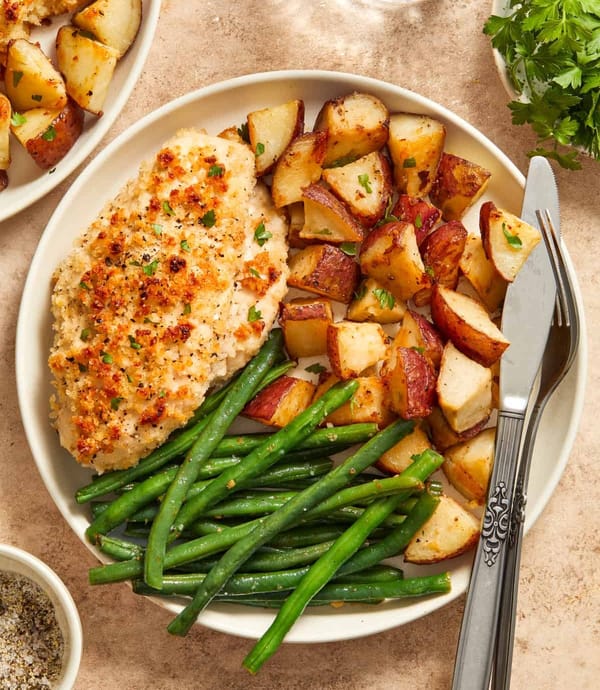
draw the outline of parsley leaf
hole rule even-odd
[[[388,291],[383,288],[375,288],[372,292],[378,301],[381,309],[393,309],[395,305],[395,299],[393,295]]]
[[[363,187],[368,194],[372,193],[372,189],[369,177],[369,175],[365,173],[366,174],[362,174],[358,175],[358,180],[359,184]]]
[[[259,320],[263,317],[261,311],[256,308],[254,304],[249,308],[247,318],[248,322],[254,322]]]
[[[268,239],[272,238],[272,233],[266,230],[265,226],[262,221],[256,228],[254,234],[254,238],[258,245],[262,247]]]

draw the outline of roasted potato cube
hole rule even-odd
[[[304,225],[299,234],[301,239],[318,240],[326,241],[330,243],[360,242],[364,235],[364,229],[349,211],[345,204],[324,187],[316,183],[305,187],[302,193],[302,198],[304,205]]]
[[[67,100],[67,93],[64,80],[59,72],[55,68],[38,44],[32,43],[26,39],[22,38],[9,42],[5,71],[5,83],[6,93],[12,104],[13,109],[17,111],[23,111],[35,108],[42,108],[60,110],[66,106]]]
[[[11,104],[6,95],[0,93],[0,171],[5,171],[9,168],[11,160],[10,147],[10,132],[12,112]]]
[[[491,175],[490,171],[477,164],[452,154],[444,152],[441,157],[436,176],[429,195],[431,200],[441,211],[443,220],[460,220],[466,212],[481,196],[487,188]]]
[[[492,374],[489,368],[482,365],[467,356],[455,347],[450,340],[444,348],[437,380],[437,392],[439,406],[450,426],[459,434],[473,427],[484,419],[488,419],[492,409]]]
[[[506,210],[497,208],[493,202],[489,201],[483,204],[480,209],[480,228],[483,245],[486,255],[502,278],[511,283],[515,278],[530,254],[541,240],[541,234],[539,230]]]
[[[302,249],[317,242],[301,238],[300,234],[304,226],[304,206],[303,202],[296,202],[288,205],[285,209],[288,221],[288,244],[291,249]]]
[[[392,410],[404,419],[418,419],[426,417],[430,414],[435,401],[436,383],[436,376],[432,367],[425,357],[415,349],[402,347],[394,345],[389,350],[388,357],[384,363],[381,374],[388,396],[389,404]]]
[[[314,130],[328,132],[327,149],[324,162],[325,167],[349,162],[381,148],[386,144],[388,137],[389,112],[381,100],[370,94],[356,92],[328,101],[323,105],[317,117]]]
[[[94,35],[100,42],[117,50],[120,58],[125,54],[136,38],[142,20],[142,0],[97,0],[73,15],[72,21],[74,25]]]
[[[387,157],[380,151],[374,151],[344,166],[329,168],[323,170],[322,178],[329,186],[334,194],[346,204],[354,216],[366,227],[373,227],[384,215],[392,193],[392,182],[390,166]]]
[[[445,417],[442,411],[438,406],[434,406],[433,410],[426,420],[428,431],[434,446],[438,451],[442,452],[459,443],[475,436],[488,424],[489,416],[483,419],[472,427],[459,433],[452,429]]]
[[[289,375],[283,375],[260,391],[244,408],[242,414],[246,417],[270,426],[283,427],[293,420],[297,415],[309,406],[315,393],[316,387],[312,382]]]
[[[74,26],[63,26],[58,31],[56,45],[57,64],[65,79],[67,92],[70,97],[82,108],[98,116],[102,115],[102,110],[119,56],[119,52],[115,49],[90,38]]]
[[[468,233],[460,221],[450,221],[432,231],[422,242],[420,249],[424,264],[433,281],[445,287],[456,289],[459,278],[459,263],[465,246]],[[431,296],[431,290],[426,288],[414,294],[414,301],[417,306],[423,306],[429,303]]]
[[[328,300],[320,298],[307,299],[303,298],[297,298],[281,305],[279,321],[281,325],[286,349],[290,357],[294,359],[327,354],[327,328],[333,321],[333,314],[331,304]]]
[[[294,139],[304,133],[304,101],[296,99],[285,103],[251,112],[247,115],[248,132],[251,148],[255,154],[256,170],[258,177],[270,172],[276,162]]]
[[[468,499],[483,505],[486,499],[494,456],[496,432],[495,428],[486,428],[470,439],[459,443],[446,450],[444,454],[445,460],[442,466],[443,471],[453,487]]]
[[[378,469],[384,473],[391,475],[399,474],[405,470],[413,461],[413,456],[418,455],[428,449],[433,448],[427,435],[421,426],[417,425],[412,432],[403,438],[387,451],[383,453],[375,464]]]
[[[405,313],[400,327],[394,339],[393,346],[398,347],[411,348],[422,354],[428,361],[434,370],[438,370],[444,346],[441,336],[433,324],[424,316],[413,310],[408,309]]]
[[[351,400],[344,404],[328,416],[324,422],[338,426],[357,423],[375,423],[381,428],[391,423],[395,417],[387,405],[385,391],[382,381],[378,376],[363,376],[355,379],[358,383],[358,387]],[[314,401],[320,397],[339,380],[334,374],[327,372],[321,375],[315,394]]]
[[[445,337],[451,339],[455,346],[465,354],[487,368],[499,359],[510,343],[494,323],[485,308],[476,300],[466,295],[436,284],[432,290],[431,307],[431,312],[434,323]]]
[[[359,260],[362,272],[378,281],[398,299],[403,300],[409,300],[418,290],[431,286],[431,280],[425,269],[417,244],[413,225],[405,222],[391,222],[380,226],[371,231],[364,241],[360,249]]]
[[[84,117],[83,112],[74,102],[69,99],[66,106],[61,110],[51,110],[43,108],[30,109],[23,114],[24,121],[19,124],[12,125],[11,129],[16,138],[22,144],[38,166],[43,169],[52,168],[65,156],[81,134],[83,127]]]
[[[399,220],[408,222],[414,224],[417,241],[419,246],[440,218],[440,211],[436,207],[419,197],[412,197],[406,194],[400,194],[392,209],[392,215]]]
[[[387,337],[380,324],[367,322],[359,323],[348,321],[339,321],[329,325],[327,329],[327,353],[333,373],[339,378],[345,379],[358,377],[366,370],[385,358],[387,350]]]
[[[327,132],[309,132],[295,138],[280,157],[275,165],[273,173],[271,192],[274,203],[279,208],[302,200],[302,192],[304,188],[318,181],[321,177],[327,142]]]
[[[352,301],[348,307],[346,318],[352,321],[362,322],[371,321],[382,324],[396,323],[401,321],[406,309],[406,303],[401,300],[397,300],[394,295],[372,278],[366,278],[359,286]]]
[[[399,191],[414,197],[426,196],[432,186],[444,147],[446,135],[446,129],[442,122],[428,116],[410,113],[393,113],[390,118],[388,146],[393,164],[394,179]]]
[[[479,235],[469,234],[466,241],[464,250],[459,263],[460,270],[475,290],[477,294],[490,313],[495,312],[503,303],[507,287],[507,283],[496,270],[493,264],[485,254],[481,237]]]
[[[442,495],[440,502],[430,518],[414,536],[406,548],[404,554],[404,560],[409,563],[420,564],[430,564],[456,557],[468,551],[476,546],[480,533],[480,522],[475,516],[450,497]]]
[[[327,244],[309,245],[292,256],[289,262],[290,273],[287,282],[289,286],[299,288],[346,304],[350,302],[360,279],[360,270],[357,263],[340,249],[332,245]]]

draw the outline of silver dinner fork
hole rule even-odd
[[[554,227],[548,210],[536,212],[555,276],[557,293],[554,317],[541,367],[539,388],[524,438],[518,472],[511,518],[511,529],[505,561],[505,570],[502,584],[500,612],[497,632],[496,649],[492,681],[492,690],[508,690],[510,685],[519,579],[519,571],[525,518],[526,494],[535,439],[544,408],[555,390],[570,369],[578,349],[581,328],[578,309],[572,282],[567,269],[560,237]]]

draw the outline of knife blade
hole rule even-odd
[[[490,479],[481,535],[474,559],[457,651],[452,690],[487,690],[490,681],[500,603],[501,588],[519,452],[527,407],[547,341],[555,299],[555,280],[544,242],[540,241],[530,255],[513,283],[508,286],[503,309],[502,330],[510,343],[500,362],[499,404],[493,469]],[[531,161],[526,182],[521,218],[539,229],[535,210],[549,207],[556,212],[558,208],[556,186],[551,168],[546,159],[534,156]]]

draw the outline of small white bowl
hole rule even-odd
[[[57,684],[53,685],[53,690],[69,690],[73,687],[78,673],[82,652],[82,628],[78,612],[72,597],[64,583],[52,569],[39,559],[21,549],[12,546],[0,544],[0,571],[12,572],[27,577],[40,586],[49,597],[54,606],[58,623],[64,639],[64,648],[62,672]]]

